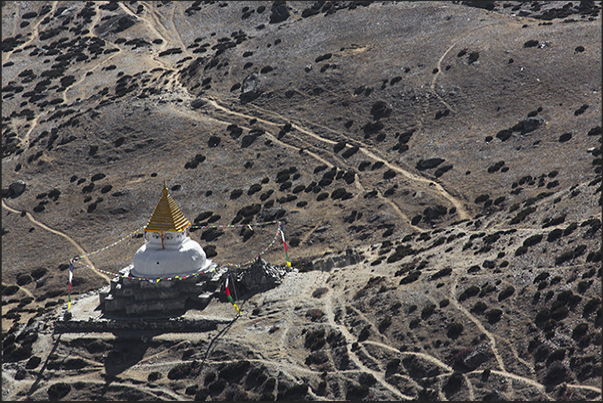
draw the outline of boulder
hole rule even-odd
[[[191,102],[191,107],[194,109],[198,109],[207,104],[207,101],[202,98],[197,98]]]
[[[271,23],[279,23],[284,21],[288,19],[290,15],[287,7],[286,4],[281,3],[279,2],[275,2],[271,9],[270,22]]]
[[[240,98],[241,102],[246,103],[252,101],[260,96],[262,92],[261,87],[261,81],[256,73],[253,73],[244,79],[241,88],[241,93]]]
[[[24,192],[26,188],[26,184],[21,179],[10,184],[9,189],[9,197],[14,198],[15,198],[19,196]]]
[[[487,343],[479,346],[472,350],[461,359],[462,364],[467,368],[471,370],[475,370],[480,365],[490,360],[493,356],[490,350],[490,345]]]

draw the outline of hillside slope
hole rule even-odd
[[[191,399],[206,389],[213,399],[255,398],[374,399],[600,399],[601,294],[601,3],[595,2],[371,2],[67,2],[2,2],[3,189],[2,256],[4,349],[3,399],[44,399],[59,373],[77,377],[67,398]],[[241,302],[243,314],[217,342],[220,347],[183,379],[147,380],[155,365],[164,373],[180,362],[201,362],[217,332],[197,335],[151,335],[128,360],[115,366],[106,358],[128,348],[130,340],[102,334],[102,347],[89,349],[90,337],[75,334],[52,339],[51,318],[57,319],[66,300],[68,259],[104,248],[144,226],[160,196],[164,180],[186,217],[198,227],[282,220],[294,269],[279,287]],[[261,252],[274,236],[274,226],[254,230],[201,228],[190,233],[218,264],[246,262]],[[96,268],[112,273],[129,264],[142,239],[136,236],[89,258]],[[72,298],[106,286],[111,275],[77,267]],[[27,367],[25,358],[13,352],[32,328],[39,335],[29,352],[51,365]],[[361,255],[360,263],[327,270],[327,262],[350,250]],[[199,316],[229,317],[230,306],[215,299]],[[284,265],[284,252],[277,245],[262,256],[267,262]],[[72,368],[58,363],[69,354],[83,360]],[[47,348],[55,344],[50,362]]]

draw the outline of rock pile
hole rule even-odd
[[[257,293],[263,292],[276,287],[282,283],[282,280],[287,273],[287,268],[273,265],[260,258],[250,265],[251,266],[231,270],[232,278],[235,283],[237,298],[249,297]]]

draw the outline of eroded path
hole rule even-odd
[[[86,255],[87,252],[72,238],[66,234],[60,231],[51,228],[35,219],[31,213],[25,212],[26,217],[34,224],[47,231],[64,238],[72,244],[78,251],[80,255]],[[92,271],[105,280],[109,284],[111,280],[108,276],[96,270],[94,265],[87,256],[83,256],[82,259],[86,264],[90,266]],[[23,213],[8,206],[3,198],[2,203],[2,207],[7,210],[13,213],[18,214]]]
[[[452,203],[456,208],[460,218],[461,219],[471,218],[462,201],[452,195],[439,184],[427,178],[421,177],[406,170],[397,165],[390,162],[384,158],[377,155],[375,151],[371,151],[368,146],[358,141],[347,138],[351,144],[359,143],[359,151],[375,161],[381,162],[389,168],[403,175],[412,181],[426,183],[433,187],[438,194]],[[247,119],[257,119],[257,121],[272,127],[277,127],[289,121],[281,116],[282,122],[277,123],[255,115],[251,115],[228,108],[214,99],[207,98],[207,102],[213,107],[228,114]],[[338,143],[334,140],[328,139],[296,123],[292,123],[292,128],[321,142],[332,146]],[[410,222],[409,218],[404,214],[396,204],[387,198],[382,198],[386,201],[408,222]],[[416,230],[421,230],[420,228],[413,226]],[[334,159],[336,156],[331,155]]]

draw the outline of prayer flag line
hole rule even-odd
[[[94,267],[80,261],[80,259],[86,257],[94,255],[115,246],[139,232],[145,229],[142,227],[111,244],[107,246],[92,252],[74,257],[69,262],[69,278],[68,301],[68,310],[70,310],[71,304],[71,296],[70,296],[72,284],[74,267],[74,263],[96,270],[102,273],[112,275],[115,277],[127,278],[130,280],[136,279],[140,281],[158,282],[162,280],[169,281],[176,279],[182,280],[194,276],[207,273],[209,271],[198,272],[185,276],[178,276],[163,278],[153,278],[133,277],[107,271]],[[285,251],[287,267],[291,267],[291,263],[289,259],[284,235],[283,226],[281,221],[270,221],[268,222],[249,224],[234,224],[218,226],[191,226],[191,228],[203,229],[204,228],[235,228],[257,226],[273,224],[278,224],[277,230],[272,240],[264,250],[258,254],[252,259],[244,263],[240,264],[225,263],[211,269],[212,272],[217,269],[227,267],[241,268],[253,263],[270,249],[277,240],[280,232]],[[236,305],[228,293],[229,299],[240,314],[239,308]]]

